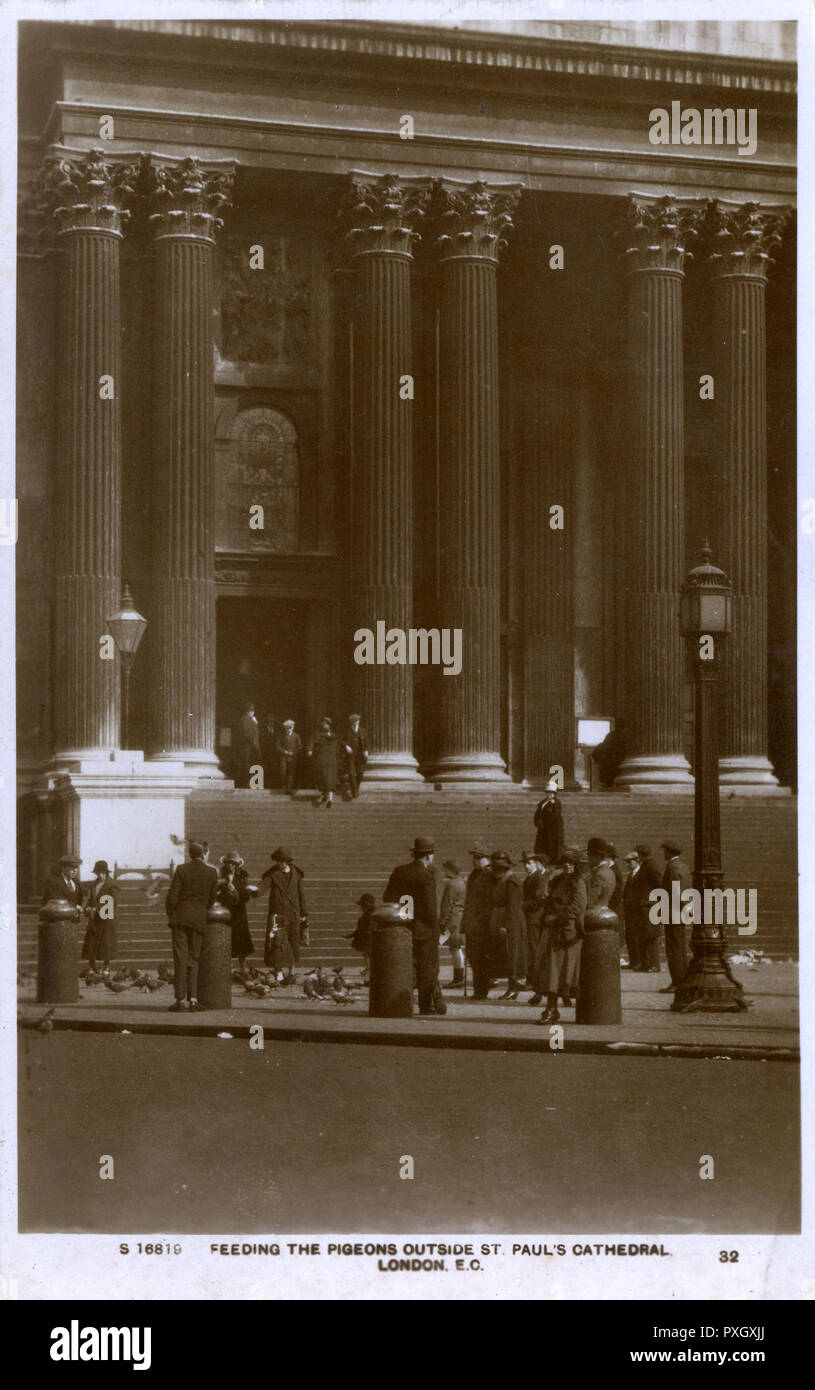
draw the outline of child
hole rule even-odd
[[[376,901],[373,895],[367,893],[361,895],[358,904],[362,909],[362,915],[359,917],[355,931],[350,936],[352,946],[362,954],[364,959],[363,976],[363,983],[368,984],[369,978],[371,933],[373,928],[372,918],[376,907]]]

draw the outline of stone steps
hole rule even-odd
[[[226,850],[238,847],[255,882],[269,865],[271,852],[280,844],[291,849],[304,872],[312,941],[303,956],[311,964],[359,963],[360,957],[342,937],[352,931],[359,911],[354,902],[364,890],[380,896],[392,866],[406,860],[415,834],[429,834],[436,840],[436,863],[453,856],[466,871],[470,868],[469,845],[478,837],[516,857],[535,842],[531,816],[540,794],[527,789],[451,790],[435,793],[424,788],[400,794],[365,788],[357,801],[315,810],[310,797],[290,798],[269,792],[195,792],[187,802],[187,834],[208,840],[213,864]],[[721,803],[722,841],[727,885],[758,889],[758,932],[742,939],[745,946],[784,957],[797,953],[797,804],[795,798],[724,798]],[[646,840],[658,856],[661,839],[677,838],[689,863],[693,863],[693,802],[688,796],[563,793],[566,842],[584,846],[590,834],[605,835],[623,855],[636,842]],[[123,902],[118,931],[120,959],[153,966],[170,957],[169,938],[162,906]],[[21,962],[29,966],[36,956],[36,910],[21,911],[19,941]],[[263,899],[249,906],[250,927],[256,948],[262,951],[266,907]]]

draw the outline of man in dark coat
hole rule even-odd
[[[557,795],[558,788],[556,781],[550,781],[546,784],[544,798],[539,802],[534,815],[534,824],[537,832],[533,851],[545,854],[551,863],[559,863],[564,847],[564,829],[562,807]]]
[[[300,944],[308,944],[308,916],[302,884],[303,872],[295,865],[293,853],[281,846],[272,855],[273,866],[263,874],[260,892],[269,891],[267,922],[267,956],[269,952],[269,934],[274,927],[286,937],[294,966],[300,961]],[[270,958],[266,964],[275,964]]]
[[[367,734],[361,723],[361,718],[359,714],[351,713],[348,718],[343,740],[347,753],[347,765],[351,796],[356,798],[359,794],[359,787],[368,758]]]
[[[431,869],[434,856],[434,841],[425,837],[416,837],[412,851],[412,862],[395,867],[391,875],[382,900],[387,903],[398,903],[405,895],[411,899],[413,907],[411,922],[413,937],[413,956],[418,992],[419,1011],[421,1015],[446,1014],[447,1010],[439,984],[439,930],[436,881]]]
[[[672,922],[664,926],[666,954],[671,983],[660,991],[664,993],[673,992],[685,976],[688,965],[684,925],[680,922]],[[672,903],[672,885],[675,881],[679,883],[681,892],[692,886],[692,876],[689,867],[681,858],[682,849],[676,842],[669,840],[662,843],[665,865],[660,886],[669,894],[669,910]]]
[[[632,887],[629,891],[629,900],[632,895],[638,908],[640,924],[640,942],[641,946],[640,967],[644,972],[659,973],[659,926],[651,921],[650,916],[651,903],[650,894],[654,888],[661,888],[662,870],[652,855],[650,846],[644,842],[635,846],[639,867]]]
[[[544,903],[547,895],[547,885],[546,856],[541,856],[544,863],[535,855],[524,851],[522,858],[526,873],[526,877],[522,885],[522,901],[523,911],[526,922],[527,950],[527,980],[532,985],[532,972],[540,938]],[[536,1004],[542,1002],[536,992],[530,1002]]]
[[[165,907],[171,932],[175,972],[174,984],[175,1002],[170,1011],[194,1010],[200,1012],[203,1008],[197,997],[199,961],[207,924],[207,912],[216,900],[218,873],[215,867],[204,863],[204,846],[194,841],[189,847],[190,861],[179,865],[174,874],[165,901]]]
[[[79,868],[82,862],[78,855],[66,854],[61,857],[50,873],[43,887],[43,904],[51,900],[66,900],[76,911],[77,922],[84,899],[84,892],[79,881]]]
[[[473,998],[482,1000],[487,998],[491,981],[491,966],[488,928],[493,882],[493,877],[489,871],[490,853],[486,845],[477,841],[470,850],[474,866],[467,879],[461,930],[465,938],[467,955],[473,973]]]
[[[590,838],[587,844],[589,871],[587,886],[588,894],[588,908],[608,907],[616,891],[616,881],[607,843],[600,837],[595,836]]]
[[[289,795],[295,792],[298,760],[302,750],[302,741],[299,734],[295,730],[294,720],[288,719],[283,722],[282,728],[275,742],[275,749],[278,759],[278,768],[280,784]]]

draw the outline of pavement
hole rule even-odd
[[[359,971],[346,974],[354,996],[346,1005],[307,999],[300,984],[279,989],[261,1001],[234,984],[231,1009],[191,1014],[167,1012],[173,996],[170,984],[152,993],[130,990],[118,995],[102,984],[82,987],[79,1002],[52,1006],[37,1003],[35,980],[23,980],[18,989],[18,1016],[22,1027],[37,1028],[45,1017],[44,1029],[211,1037],[221,1035],[248,1037],[251,1026],[262,1024],[265,1040],[344,1043],[485,1050],[582,1053],[629,1056],[686,1057],[799,1061],[798,966],[794,961],[773,962],[732,964],[749,1002],[749,1009],[735,1013],[671,1013],[672,996],[658,992],[668,981],[667,973],[645,975],[622,970],[622,1023],[615,1025],[577,1025],[571,1008],[560,1007],[562,1039],[537,1022],[542,1010],[528,1006],[528,990],[516,1001],[500,1001],[500,985],[486,1002],[477,1002],[446,986],[450,968],[442,969],[442,985],[449,1012],[445,1016],[381,1019],[368,1016],[368,993]]]

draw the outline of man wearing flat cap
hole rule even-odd
[[[411,862],[398,866],[393,870],[382,899],[387,903],[398,903],[406,895],[412,900],[413,914],[410,920],[413,936],[413,956],[417,986],[420,1015],[447,1014],[439,983],[439,929],[436,882],[431,870],[434,856],[434,841],[426,837],[416,837],[411,853]]]
[[[79,913],[84,901],[84,894],[79,878],[80,857],[72,854],[66,854],[61,857],[50,873],[43,888],[43,904],[54,899],[67,901],[76,911],[76,920],[79,920]]]
[[[283,943],[273,941],[274,933],[286,938],[290,959],[288,963],[290,980],[293,969],[299,962],[301,944],[308,944],[308,916],[302,884],[303,872],[295,865],[293,853],[285,847],[279,847],[272,855],[272,867],[266,870],[261,881],[260,892],[269,891],[266,948],[264,958],[266,964],[275,967],[280,964],[280,955],[277,947]]]
[[[666,956],[671,982],[659,992],[665,993],[673,992],[685,976],[688,965],[686,945],[685,926],[680,922],[666,924],[664,928]],[[692,876],[688,865],[681,859],[682,849],[674,840],[665,840],[661,846],[666,864],[662,873],[661,887],[669,894],[669,903],[672,902],[672,883],[676,881],[680,886],[680,892],[692,886]]]
[[[473,867],[467,879],[461,930],[465,938],[467,954],[473,974],[473,997],[478,1000],[487,999],[491,980],[488,929],[493,880],[489,870],[490,852],[484,842],[476,841],[470,849]]]

